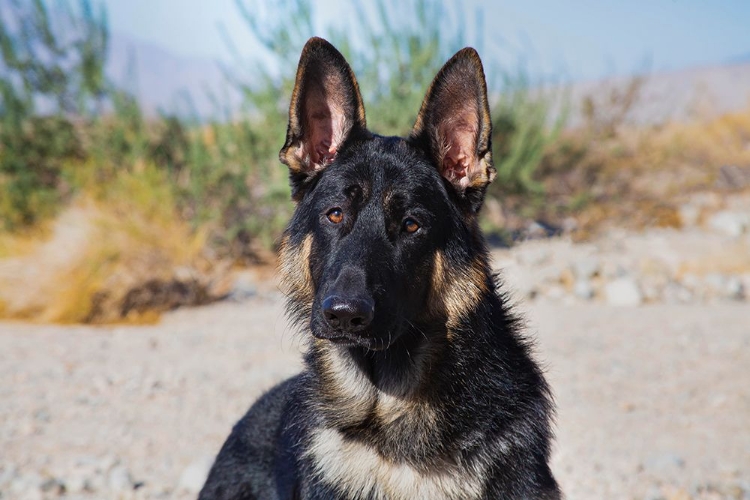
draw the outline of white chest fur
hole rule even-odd
[[[406,464],[393,463],[385,459],[374,449],[358,442],[346,439],[341,433],[334,429],[320,429],[315,432],[308,452],[324,482],[335,487],[351,499],[372,498],[380,500],[453,499],[468,500],[478,498],[482,492],[483,465],[467,464],[459,471],[454,468],[428,473],[421,472]]]

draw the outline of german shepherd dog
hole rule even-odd
[[[488,185],[496,176],[491,157],[491,124],[483,67],[475,49],[462,49],[445,64],[428,90],[409,137],[382,137],[367,130],[364,107],[355,76],[343,56],[327,41],[314,37],[303,48],[291,101],[287,137],[279,157],[289,168],[292,196],[298,205],[281,242],[280,267],[291,317],[310,334],[305,371],[268,391],[236,425],[221,449],[199,499],[558,499],[562,497],[548,465],[553,403],[542,373],[531,357],[530,346],[495,281],[477,218]]]

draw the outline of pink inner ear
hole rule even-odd
[[[441,128],[440,133],[444,154],[442,160],[442,175],[451,182],[463,188],[469,186],[471,178],[476,169],[475,148],[477,129],[462,117],[451,120],[446,120]]]
[[[345,112],[332,97],[327,99],[322,92],[318,91],[310,94],[307,104],[308,108],[306,113],[307,119],[307,133],[303,143],[304,154],[308,154],[312,169],[320,170],[333,162],[350,126],[345,118]]]
[[[336,120],[332,118],[332,113],[327,109],[323,110],[321,109],[311,115],[309,122],[310,123],[311,133],[309,140],[311,159],[316,170],[324,167],[333,162],[339,145],[334,143],[334,129],[336,125]]]

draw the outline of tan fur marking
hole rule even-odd
[[[379,422],[385,425],[396,425],[398,429],[413,435],[429,435],[433,425],[438,419],[435,409],[425,396],[429,367],[434,353],[429,345],[410,351],[410,358],[413,365],[410,370],[404,373],[396,386],[388,387],[378,392],[375,414]]]
[[[323,382],[324,391],[321,395],[324,403],[323,411],[327,414],[331,423],[340,426],[345,426],[358,424],[364,420],[375,403],[377,398],[377,390],[361,371],[357,369],[350,357],[341,353],[336,346],[325,340],[316,339],[313,346],[316,350],[321,361],[321,375]]]
[[[416,366],[411,376],[404,380],[400,387],[394,388],[388,393],[375,387],[362,371],[356,367],[349,356],[343,353],[335,346],[324,340],[316,339],[314,346],[321,361],[321,374],[325,389],[321,396],[324,403],[324,410],[330,423],[340,427],[358,425],[373,414],[382,425],[393,425],[391,436],[397,440],[399,432],[415,435],[429,435],[438,418],[432,405],[418,395],[425,374],[424,359],[426,354],[414,353]]]
[[[474,308],[481,299],[481,295],[487,291],[485,272],[481,263],[476,261],[466,268],[448,268],[443,253],[439,251],[435,255],[432,282],[432,296],[430,300],[432,307],[443,308],[448,320],[449,331],[457,327],[461,317]]]
[[[449,467],[445,466],[438,470],[427,472],[421,472],[405,463],[395,463],[386,459],[370,446],[348,439],[335,429],[320,429],[314,432],[311,445],[308,451],[324,481],[345,493],[348,498],[357,499],[372,498],[381,500],[444,499],[478,499],[482,493],[485,464],[481,461]]]
[[[294,300],[304,304],[311,304],[314,297],[314,293],[312,279],[309,266],[309,257],[311,252],[312,242],[312,235],[308,234],[299,246],[290,244],[288,236],[284,236],[280,246],[279,271],[281,278],[282,291]]]

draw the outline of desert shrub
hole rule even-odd
[[[205,290],[213,274],[203,260],[257,262],[273,247],[292,211],[286,169],[277,160],[285,133],[289,100],[300,49],[310,36],[323,35],[343,51],[358,76],[368,112],[369,126],[382,134],[408,134],[429,83],[447,58],[470,42],[465,34],[479,32],[465,22],[462,4],[422,0],[415,3],[383,0],[374,3],[354,2],[355,22],[317,32],[313,22],[314,6],[310,0],[287,0],[275,3],[271,14],[266,3],[237,0],[238,9],[266,50],[266,63],[241,61],[226,70],[227,84],[241,91],[241,109],[229,109],[214,95],[218,113],[212,118],[165,111],[148,117],[133,96],[109,82],[103,73],[109,37],[105,11],[89,0],[80,3],[9,0],[0,13],[0,257],[34,249],[23,237],[4,237],[46,225],[48,231],[37,233],[56,241],[57,218],[88,211],[88,215],[72,217],[91,225],[91,245],[75,251],[69,267],[48,274],[51,280],[67,283],[65,290],[36,294],[48,298],[50,303],[30,307],[14,305],[0,295],[5,313],[25,318],[34,313],[55,321],[110,321],[132,309],[145,312],[143,296],[175,297],[169,290],[184,289],[174,274],[185,266],[204,278],[197,290]],[[490,194],[502,200],[507,193],[538,198],[545,189],[536,176],[542,152],[555,135],[559,124],[548,121],[549,98],[524,79],[507,76],[485,58],[489,80],[502,83],[491,91],[496,132],[494,139],[499,178]],[[202,292],[186,300],[202,300],[212,294]]]
[[[312,3],[306,0],[290,0],[276,4],[271,14],[261,2],[236,2],[251,31],[266,48],[272,64],[239,62],[226,70],[228,83],[240,90],[243,100],[240,113],[229,112],[212,120],[167,114],[146,118],[135,99],[105,80],[103,73],[107,44],[107,26],[104,11],[96,13],[88,0],[83,0],[77,10],[62,1],[53,17],[43,0],[30,3],[12,2],[13,19],[3,19],[0,42],[3,48],[2,107],[0,178],[0,215],[6,230],[33,224],[46,216],[81,187],[80,165],[95,165],[85,178],[106,184],[122,169],[131,170],[146,162],[166,171],[174,190],[179,215],[195,228],[209,226],[212,245],[237,258],[251,258],[259,249],[272,247],[291,211],[285,170],[278,164],[277,153],[285,133],[287,108],[300,48],[314,32]],[[359,77],[371,128],[386,134],[408,134],[429,82],[448,57],[468,42],[466,35],[469,31],[460,4],[420,1],[413,4],[387,0],[374,3],[355,2],[356,21],[349,28],[327,27],[323,34],[343,51]],[[489,78],[505,84],[492,90],[496,132],[494,138],[499,178],[491,194],[500,195],[509,192],[539,194],[542,189],[534,174],[544,149],[554,135],[557,125],[547,123],[548,100],[542,93],[530,91],[528,81],[502,73]],[[490,61],[486,70],[498,73]]]
[[[561,132],[567,116],[566,108],[562,108],[555,117],[550,112],[555,105],[560,106],[564,102],[565,96],[561,91],[546,90],[543,86],[532,87],[526,75],[522,72],[517,75],[506,76],[505,91],[500,94],[492,109],[494,150],[493,155],[498,174],[497,181],[490,191],[496,196],[515,195],[527,198],[538,198],[546,194],[546,189],[539,176],[540,165]]]
[[[42,0],[35,0],[29,3],[12,0],[6,4],[0,15],[0,139],[0,227],[9,231],[28,226],[53,213],[65,194],[66,187],[60,185],[62,166],[69,160],[82,158],[83,150],[76,128],[77,119],[97,107],[104,92],[103,65],[107,44],[107,26],[103,13],[95,14],[88,1],[82,1],[80,10],[74,13],[65,2],[60,4],[61,14],[54,23],[46,5]]]
[[[481,45],[482,40],[469,40],[466,33],[483,33],[482,27],[467,24],[465,7],[458,2],[448,2],[380,0],[374,3],[354,2],[355,21],[345,29],[333,27],[323,34],[346,56],[358,78],[367,111],[368,126],[374,131],[388,135],[408,135],[426,90],[439,69],[452,54],[466,45]],[[494,129],[493,138],[495,164],[498,170],[498,180],[490,187],[489,196],[504,203],[509,194],[514,197],[514,207],[524,203],[528,206],[539,205],[547,190],[538,173],[545,155],[558,137],[567,117],[566,97],[563,91],[552,91],[531,80],[521,67],[505,71],[485,56],[485,68],[488,78]],[[275,61],[273,68],[254,64],[246,72],[261,80],[260,86],[242,83],[241,73],[231,72],[235,82],[239,82],[249,108],[266,117],[273,117],[277,125],[270,124],[265,130],[272,132],[270,152],[276,152],[286,121],[286,106],[293,84],[294,71],[301,47],[314,32],[312,24],[313,5],[307,0],[290,0],[281,4],[281,12],[269,13],[262,3],[239,0],[238,4],[249,27]],[[275,156],[268,168],[276,170]],[[477,12],[477,23],[481,22],[481,12]]]

